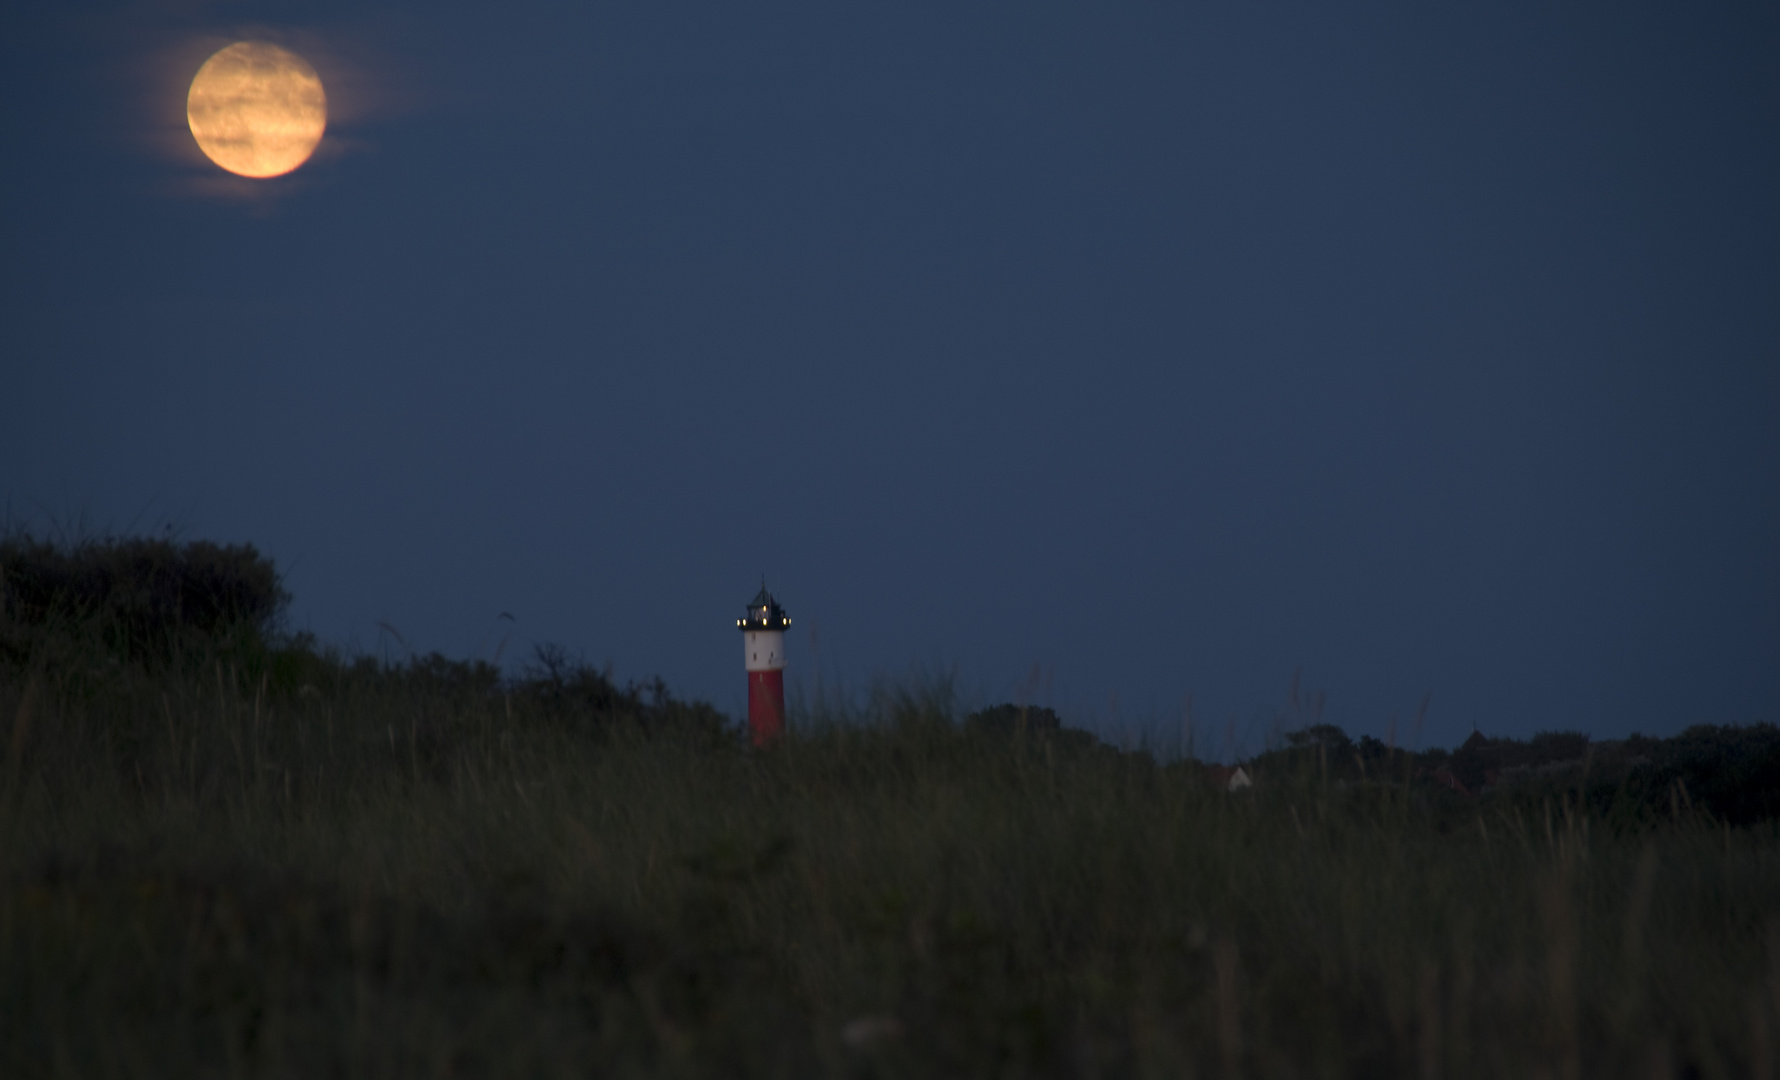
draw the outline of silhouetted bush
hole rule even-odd
[[[1580,732],[1539,733],[1528,741],[1473,733],[1456,751],[1433,750],[1416,753],[1391,748],[1369,736],[1354,742],[1336,725],[1320,724],[1285,734],[1285,746],[1263,753],[1247,764],[1258,778],[1275,782],[1332,781],[1348,783],[1408,781],[1447,800],[1481,798],[1509,807],[1537,810],[1559,804],[1585,805],[1613,827],[1638,828],[1684,815],[1740,826],[1780,820],[1780,729],[1769,723],[1742,727],[1701,725],[1668,739],[1635,735],[1623,740],[1594,741]]]
[[[1356,782],[1381,779],[1403,773],[1415,764],[1413,754],[1368,735],[1354,741],[1337,724],[1319,723],[1284,734],[1285,745],[1262,753],[1249,762],[1250,772],[1279,779],[1289,777],[1327,781]]]
[[[1450,766],[1454,774],[1473,793],[1533,770],[1582,765],[1589,751],[1589,736],[1574,732],[1536,734],[1529,742],[1506,738],[1489,738],[1476,731],[1451,755]]]
[[[727,719],[712,706],[702,702],[688,702],[675,699],[659,676],[618,687],[608,672],[571,657],[560,645],[540,644],[520,677],[502,687],[515,701],[529,706],[557,724],[584,731],[599,731],[621,726],[649,735],[670,734],[712,739],[723,739]]]
[[[1320,748],[1328,752],[1346,757],[1354,752],[1354,743],[1338,725],[1320,723],[1286,734],[1287,745],[1294,748]]]
[[[1674,815],[1678,809],[1702,811],[1716,820],[1736,826],[1780,819],[1780,729],[1769,723],[1742,727],[1698,725],[1670,739],[1634,738],[1639,753],[1622,778],[1609,777],[1590,786],[1590,803],[1601,809],[1617,807],[1622,815],[1632,806],[1640,819]]]
[[[97,648],[117,659],[138,662],[163,662],[184,649],[262,644],[277,625],[289,599],[274,565],[251,545],[219,545],[203,541],[181,544],[162,539],[108,538],[62,545],[22,534],[0,539],[0,659],[22,662],[39,646],[54,645]]]
[[[1061,718],[1050,708],[1009,704],[1002,704],[977,711],[966,717],[964,725],[966,731],[974,734],[1008,736],[1025,733],[1056,732],[1062,730]]]
[[[1023,737],[1043,741],[1054,746],[1076,751],[1084,751],[1105,746],[1093,733],[1080,729],[1063,727],[1060,717],[1050,708],[1020,705],[1008,703],[983,709],[966,716],[962,729],[966,735],[989,740],[1009,740]]]

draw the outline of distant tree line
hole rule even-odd
[[[1766,722],[1747,726],[1695,725],[1670,738],[1635,735],[1622,739],[1596,741],[1583,732],[1544,732],[1524,740],[1474,733],[1454,750],[1407,751],[1366,735],[1354,741],[1338,726],[1322,723],[1286,734],[1284,745],[1257,756],[1248,766],[1260,783],[1268,778],[1315,777],[1344,785],[1404,783],[1459,802],[1490,800],[1514,802],[1569,801],[1613,822],[1630,825],[1684,813],[1704,813],[1721,822],[1739,826],[1780,819],[1780,728]]]

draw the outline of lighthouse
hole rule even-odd
[[[747,615],[737,623],[744,636],[744,660],[748,678],[749,732],[752,746],[762,747],[777,739],[784,730],[784,703],[783,670],[785,663],[784,633],[791,623],[783,609],[771,596],[763,579],[760,591],[746,609]]]

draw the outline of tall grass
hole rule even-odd
[[[81,673],[39,663],[0,670],[0,1076],[668,1076],[1769,1077],[1780,1027],[1780,840],[1771,824],[1731,830],[1679,805],[1662,822],[1616,831],[1567,802],[1470,804],[1397,781],[1337,785],[1309,770],[1234,796],[1206,785],[1201,770],[1035,731],[999,736],[964,730],[944,684],[892,686],[805,722],[769,753],[747,753],[711,711],[561,664],[514,682],[472,665],[348,663],[307,649]]]

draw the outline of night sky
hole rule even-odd
[[[521,661],[538,641],[741,713],[745,684],[735,620],[764,575],[794,618],[788,682],[853,688],[954,667],[967,704],[1025,697],[1112,735],[1179,732],[1187,695],[1199,742],[1259,748],[1296,672],[1348,731],[1449,746],[1471,733],[1671,734],[1690,724],[1780,720],[1780,6],[1671,4],[449,4],[10,3],[0,14],[0,496],[13,527],[135,531],[256,544],[287,572],[293,629],[392,658],[429,650]],[[206,162],[184,127],[184,90],[207,54],[242,38],[278,42],[308,58],[328,89],[331,125],[317,157],[287,178],[236,180]]]

